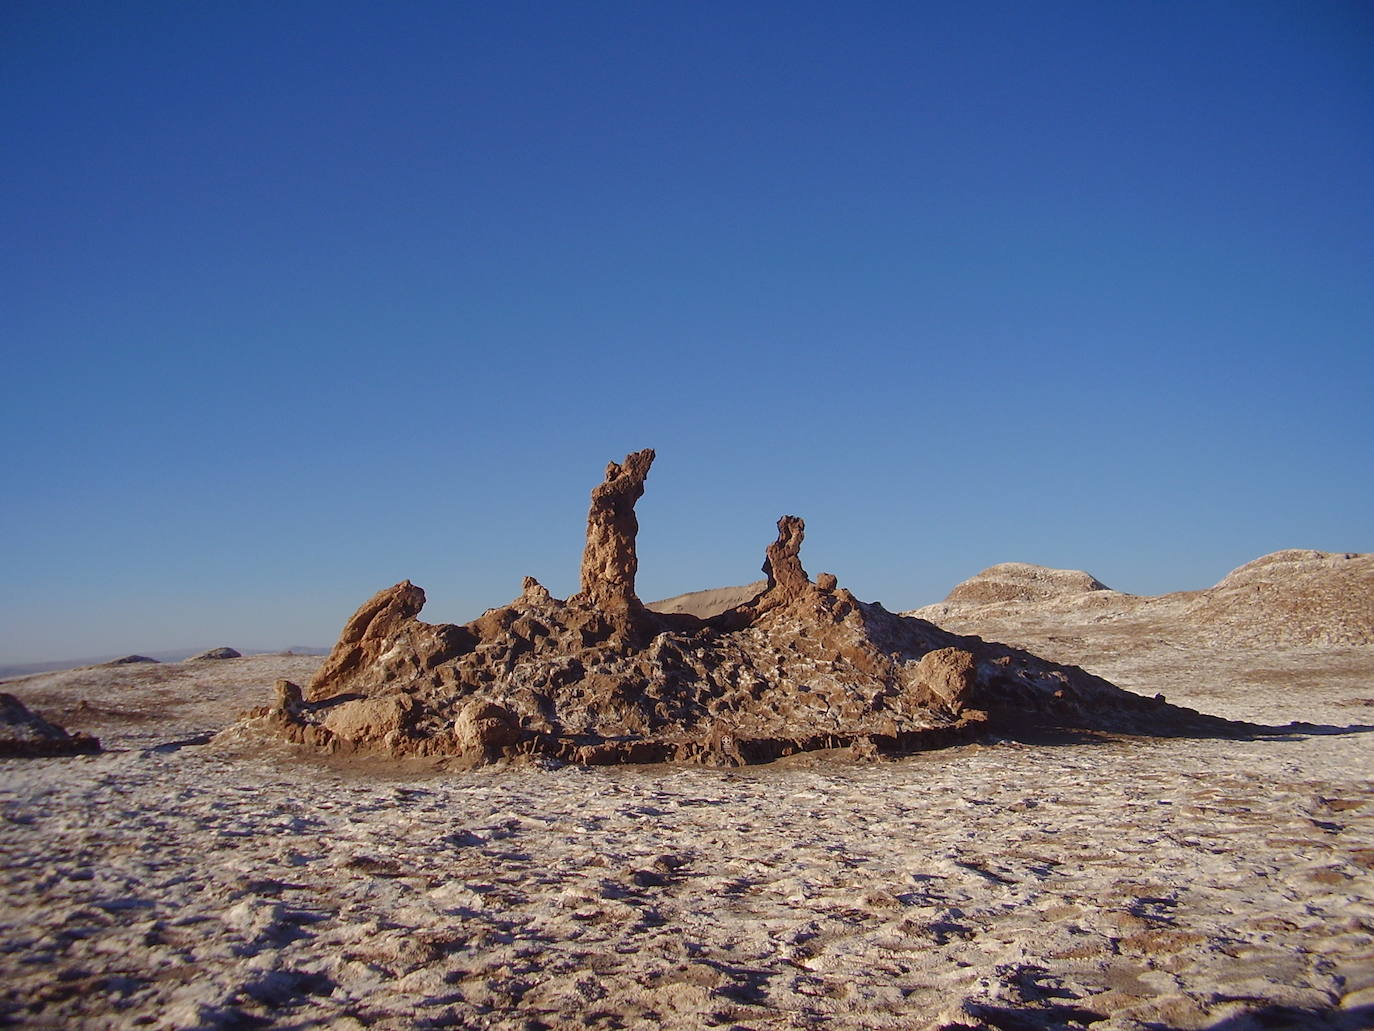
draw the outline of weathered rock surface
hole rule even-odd
[[[240,652],[230,647],[221,647],[211,649],[189,657],[186,661],[201,661],[234,659],[243,657]]]
[[[943,601],[908,613],[963,633],[1008,634],[1033,640],[1036,631],[1085,632],[1160,638],[1184,645],[1307,646],[1358,646],[1374,644],[1374,554],[1334,553],[1292,549],[1265,555],[1234,570],[1212,588],[1141,597],[1112,590],[1087,573],[1016,563],[998,564],[957,585]]]
[[[159,660],[150,657],[137,654],[130,654],[103,664],[103,665],[112,666],[145,663],[157,663]]]
[[[425,593],[407,580],[377,593],[350,619],[333,651],[305,691],[279,684],[277,704],[256,710],[230,736],[266,733],[331,752],[454,756],[472,764],[536,754],[582,763],[685,761],[727,765],[766,761],[803,750],[846,747],[861,755],[924,748],[959,740],[986,729],[1018,733],[1034,728],[1153,733],[1226,733],[1241,727],[1126,692],[1075,667],[1052,664],[1023,651],[956,634],[860,601],[827,573],[812,581],[801,563],[804,521],[784,515],[762,566],[767,580],[756,595],[710,617],[650,611],[636,597],[635,505],[655,454],[645,449],[611,465],[592,494],[580,592],[564,602],[527,577],[520,598],[463,626],[425,624],[418,619]]]
[[[99,751],[99,740],[86,734],[69,734],[65,729],[42,718],[31,711],[12,695],[0,692],[0,758],[57,756],[94,753]]]

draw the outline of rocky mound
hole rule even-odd
[[[1195,620],[1225,628],[1236,636],[1252,640],[1334,645],[1362,645],[1374,643],[1374,554],[1336,553],[1291,549],[1265,555],[1234,570],[1212,588],[1202,592],[1190,614]]]
[[[137,654],[131,654],[110,661],[102,664],[106,666],[113,666],[146,663],[159,663],[157,659]]]
[[[995,566],[956,586],[944,601],[908,613],[956,631],[1003,634],[1011,627],[1067,629],[1109,623],[1119,632],[1136,626],[1140,632],[1191,645],[1210,643],[1250,646],[1361,645],[1374,643],[1374,554],[1331,553],[1292,549],[1263,556],[1234,570],[1210,589],[1141,597],[1110,590],[1089,574],[1010,562]]]
[[[955,587],[945,600],[952,604],[980,604],[1075,599],[1082,594],[1111,590],[1094,577],[1084,571],[1056,569],[1014,562],[995,565]]]
[[[956,635],[858,600],[828,573],[811,580],[800,561],[804,521],[784,515],[762,566],[767,580],[756,596],[709,618],[648,610],[635,595],[637,521],[634,510],[655,454],[649,449],[608,465],[604,481],[592,491],[579,593],[561,601],[529,577],[519,598],[463,626],[426,624],[417,619],[426,595],[408,580],[379,592],[357,611],[307,689],[280,680],[275,705],[255,710],[226,736],[229,741],[265,734],[331,752],[454,756],[470,764],[537,754],[583,763],[690,761],[726,765],[765,761],[807,749],[848,747],[861,755],[931,747],[989,728],[1015,734],[1034,726],[1163,734],[1224,732],[1239,726],[1122,690],[1075,667],[1058,665],[1008,647]]]
[[[86,734],[69,734],[65,729],[43,719],[29,710],[13,695],[0,693],[0,758],[58,756],[95,753],[99,751],[99,740]]]
[[[241,658],[242,654],[238,651],[229,647],[219,647],[191,656],[185,661],[192,662],[196,661],[223,660]]]

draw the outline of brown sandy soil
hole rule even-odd
[[[100,734],[108,750],[99,756],[0,762],[0,1023],[39,1028],[570,1028],[574,1027],[1223,1029],[1370,1026],[1374,1021],[1374,748],[1374,648],[1207,649],[1030,630],[1017,642],[1115,678],[1125,686],[1233,718],[1326,725],[1267,740],[1103,739],[1029,745],[1005,740],[870,764],[822,753],[755,768],[518,766],[457,773],[433,766],[348,768],[276,754],[234,755],[199,742],[269,696],[275,678],[308,679],[319,658],[255,657],[210,663],[85,669],[12,680],[1,688],[67,728]]]

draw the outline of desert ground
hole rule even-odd
[[[567,1028],[580,1027],[1133,1029],[1362,1028],[1374,1027],[1374,647],[1321,643],[1275,647],[1125,628],[1120,621],[1074,627],[1005,612],[990,624],[1007,640],[1079,664],[1128,688],[1232,718],[1294,728],[1253,739],[1083,737],[1075,740],[993,740],[905,757],[864,761],[823,751],[757,767],[506,765],[457,772],[436,761],[345,763],[267,747],[247,753],[211,736],[270,697],[274,679],[309,680],[319,657],[257,656],[217,661],[94,667],[13,679],[0,688],[66,728],[99,734],[106,750],[95,756],[0,761],[0,1024],[28,1028]]]

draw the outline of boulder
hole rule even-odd
[[[335,738],[353,747],[375,745],[380,742],[392,747],[413,729],[417,708],[415,700],[404,694],[355,699],[331,708],[322,723]]]
[[[961,648],[950,647],[933,650],[925,654],[915,666],[914,679],[929,695],[934,703],[945,705],[955,710],[963,708],[975,690],[977,679],[976,658],[971,652]]]

